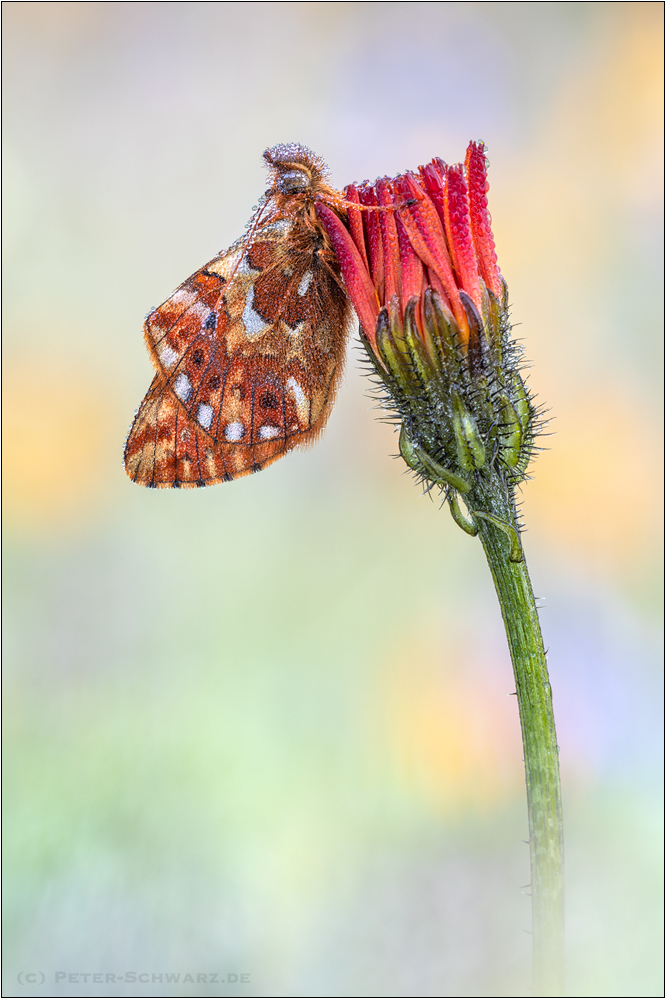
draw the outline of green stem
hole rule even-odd
[[[506,533],[517,526],[512,502],[496,492],[481,495],[475,490],[475,505],[490,515],[479,517],[476,521],[499,599],[514,670],[523,742],[529,819],[532,901],[534,996],[563,996],[564,940],[563,837],[558,751],[550,685],[545,653],[533,590],[525,561],[511,561],[512,547]]]

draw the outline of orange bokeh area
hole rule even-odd
[[[498,657],[494,670],[488,668],[488,661],[474,661],[483,654],[473,640],[457,644],[449,639],[445,644],[428,644],[420,637],[386,663],[381,708],[383,734],[390,747],[387,751],[398,781],[438,816],[490,815],[515,799],[522,788],[524,777],[518,764],[522,751],[516,704],[509,664]]]
[[[638,397],[633,399],[617,385],[615,392],[609,384],[607,392],[592,391],[554,417],[548,429],[553,434],[540,439],[546,449],[534,462],[533,480],[524,486],[524,517],[531,534],[542,531],[565,556],[602,575],[610,573],[619,580],[648,568],[659,548],[663,473],[662,443],[657,410],[644,406]],[[614,399],[622,399],[621,405],[615,404]]]
[[[64,364],[61,359],[11,357],[5,361],[3,372],[3,509],[6,527],[40,535],[65,528],[80,528],[97,520],[113,488],[110,459],[114,450],[120,467],[119,443],[113,438],[114,409],[109,386],[98,370],[88,369],[81,363]]]

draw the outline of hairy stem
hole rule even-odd
[[[562,816],[558,752],[550,683],[540,626],[532,587],[524,557],[517,562],[506,530],[497,525],[499,520],[513,530],[517,527],[513,503],[500,492],[475,495],[479,512],[485,512],[476,521],[498,595],[514,670],[524,752],[529,824],[532,898],[534,996],[563,996],[564,939],[563,850]]]

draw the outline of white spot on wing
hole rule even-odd
[[[254,310],[254,287],[251,287],[248,293],[245,306],[242,317],[247,334],[251,337],[260,335],[270,328],[270,324],[266,323],[264,319]]]
[[[186,373],[182,372],[177,377],[174,384],[174,392],[183,403],[187,402],[192,392],[192,386],[189,378]]]
[[[280,235],[287,235],[291,229],[291,222],[287,219],[281,219],[267,225],[261,229],[261,234],[270,233],[276,233]]]
[[[202,322],[202,327],[206,334],[210,338],[216,338],[217,316],[216,310],[208,310]]]
[[[171,348],[165,341],[158,348],[159,357],[162,363],[165,367],[171,367],[178,358],[178,353]]]
[[[193,291],[184,289],[180,289],[173,294],[166,304],[172,307],[175,306],[181,306],[186,307],[196,301],[197,297],[197,293]]]
[[[206,430],[210,429],[214,413],[213,409],[209,404],[200,403],[198,407],[197,419],[200,425]]]
[[[197,318],[198,321],[203,325],[210,315],[212,310],[202,302],[198,300],[192,307],[189,314]]]
[[[301,297],[305,295],[309,288],[312,281],[313,275],[312,271],[308,270],[303,276],[298,286],[297,293]]]
[[[211,262],[207,266],[208,270],[228,280],[231,274],[236,272],[236,266],[239,260],[242,255],[242,251],[237,251],[233,252],[227,252]]]
[[[295,403],[299,419],[301,423],[308,423],[309,419],[309,403],[304,391],[295,378],[290,377],[286,384],[287,392],[291,394]]]
[[[249,276],[259,272],[250,266],[248,255],[247,253],[243,253],[242,257],[238,266],[236,274],[243,276]]]
[[[245,431],[244,425],[240,422],[232,422],[226,426],[224,434],[226,440],[233,442],[240,440],[243,436]]]
[[[275,426],[267,424],[260,427],[258,431],[258,437],[262,440],[268,440],[280,435],[281,432],[279,428]]]

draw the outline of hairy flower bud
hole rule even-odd
[[[394,412],[400,425],[400,454],[426,484],[445,488],[455,519],[472,534],[476,529],[460,515],[456,494],[462,494],[471,513],[489,491],[502,490],[512,504],[514,488],[524,479],[533,451],[538,414],[521,375],[521,349],[511,335],[506,287],[498,268],[487,205],[487,181],[484,144],[471,141],[464,165],[448,166],[437,158],[415,172],[346,188],[344,217],[320,203],[316,208],[334,243],[347,289],[360,319],[362,341],[383,389],[383,406]]]

